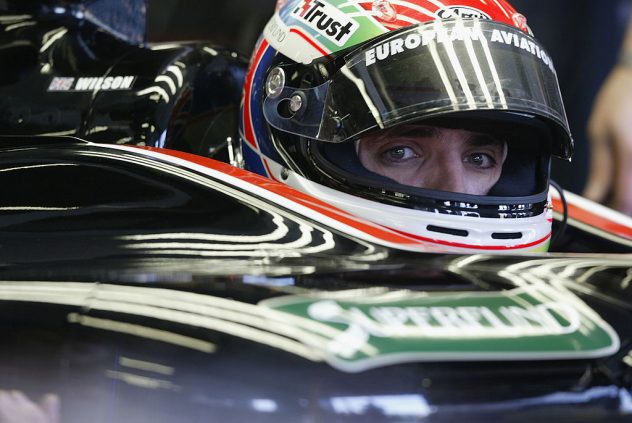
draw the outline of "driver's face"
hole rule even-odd
[[[415,187],[445,191],[479,195],[486,195],[500,177],[503,164],[507,154],[507,147],[505,142],[488,135],[459,129],[449,129],[430,126],[410,124],[370,134],[361,139],[357,148],[359,158],[364,167],[373,172],[392,179],[402,184]]]

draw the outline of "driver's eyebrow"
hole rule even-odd
[[[505,141],[491,135],[485,134],[474,134],[468,138],[467,143],[472,146],[476,147],[491,146],[497,146],[504,147]]]

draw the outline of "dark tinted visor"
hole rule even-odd
[[[534,38],[514,27],[493,21],[467,20],[436,21],[405,28],[366,44],[345,57],[345,63],[325,84],[309,89],[285,86],[278,77],[272,85],[268,82],[263,114],[271,125],[280,130],[313,139],[336,143],[358,138],[367,131],[392,127],[403,122],[442,116],[451,113],[477,111],[501,111],[536,116],[548,124],[553,132],[556,145],[551,146],[553,154],[568,159],[572,150],[572,142],[555,70],[550,56]]]

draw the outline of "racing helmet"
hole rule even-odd
[[[524,16],[503,0],[409,0],[405,1],[289,0],[277,8],[254,49],[242,99],[240,132],[244,167],[292,186],[324,201],[427,245],[427,251],[484,252],[523,252],[548,250],[552,228],[552,212],[549,183],[551,157],[571,159],[573,144],[553,63],[545,48],[533,37]],[[483,133],[502,139],[507,149],[499,179],[484,196],[408,186],[367,169],[358,158],[358,141],[369,134],[413,123]]]

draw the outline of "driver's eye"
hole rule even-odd
[[[496,160],[488,154],[484,153],[477,153],[467,156],[464,161],[467,163],[470,163],[475,166],[482,169],[487,169],[492,167],[497,164]]]
[[[412,148],[404,146],[398,146],[389,149],[385,152],[383,154],[386,159],[393,161],[402,161],[414,158],[419,157],[418,155]]]

